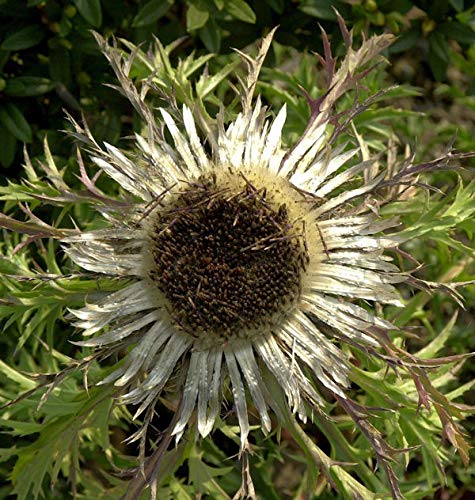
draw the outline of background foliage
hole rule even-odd
[[[116,84],[114,75],[91,34],[92,28],[104,36],[112,34],[139,45],[144,52],[157,36],[169,74],[153,75],[139,56],[132,72],[135,79],[153,78],[158,90],[172,79],[182,83],[176,90],[178,101],[186,101],[192,90],[201,94],[212,113],[221,101],[233,106],[224,79],[240,63],[232,48],[242,49],[279,24],[275,44],[266,61],[259,89],[267,103],[277,106],[287,101],[290,113],[285,135],[291,144],[305,127],[309,112],[301,87],[316,98],[323,83],[313,51],[322,52],[319,24],[328,32],[334,50],[342,55],[344,48],[333,8],[337,8],[357,36],[391,31],[399,37],[386,54],[391,65],[367,78],[360,100],[396,82],[401,86],[359,116],[355,123],[374,151],[386,152],[388,140],[402,153],[406,145],[415,146],[418,157],[425,160],[437,156],[452,139],[461,151],[475,151],[475,8],[466,1],[354,0],[343,1],[303,0],[189,0],[73,0],[0,0],[0,163],[3,174],[0,190],[5,212],[13,214],[20,200],[48,220],[67,225],[69,214],[89,229],[98,224],[92,213],[81,205],[44,208],[32,195],[35,189],[59,194],[30,168],[25,172],[30,184],[6,184],[26,175],[22,167],[25,142],[33,165],[39,160],[64,170],[64,183],[77,187],[77,159],[72,141],[61,130],[69,128],[64,110],[80,121],[83,113],[96,139],[127,147],[127,136],[142,126],[124,98],[103,84]],[[114,467],[133,468],[137,451],[122,440],[134,431],[127,408],[111,408],[110,392],[93,389],[87,395],[80,390],[83,382],[78,372],[57,385],[39,410],[41,391],[9,408],[2,423],[10,433],[0,434],[0,496],[63,498],[118,498],[124,491],[124,480]],[[13,280],[10,275],[32,275],[32,268],[68,273],[67,263],[53,244],[12,251],[23,241],[18,235],[5,233],[2,241],[0,318],[4,330],[0,338],[0,404],[31,390],[40,382],[55,382],[54,373],[82,354],[68,340],[75,337],[64,319],[63,307],[79,307],[85,294],[115,286],[106,280],[98,284],[72,279],[39,285]],[[417,275],[431,281],[464,282],[474,279],[473,250],[474,221],[473,162],[466,161],[464,171],[433,173],[429,181],[448,194],[410,200],[396,208],[418,239],[408,249],[426,267]],[[178,472],[163,479],[163,494],[173,498],[188,498],[197,492],[224,499],[240,487],[240,471],[227,458],[236,452],[234,427],[221,424],[224,441],[184,442],[168,458],[168,470]],[[475,350],[475,286],[459,289],[466,305],[455,322],[456,305],[448,296],[421,291],[408,298],[408,307],[396,318],[398,324],[411,326],[418,335],[409,344],[413,353],[437,337],[425,355],[458,354]],[[325,484],[304,468],[306,458],[297,445],[299,437],[285,431],[271,439],[256,438],[261,451],[252,459],[256,489],[275,499],[296,496],[310,484],[318,494]],[[474,489],[473,470],[423,434],[426,445],[398,470],[413,498],[446,494],[458,499]],[[458,403],[475,404],[470,388],[474,370],[469,363],[459,367],[458,382],[453,369],[438,375]],[[328,439],[328,429],[306,429],[320,446],[328,452],[340,443]],[[352,440],[360,461],[371,463],[371,454],[360,435]],[[424,429],[408,426],[409,418],[400,426],[409,442],[413,433],[430,432],[434,423],[427,417]],[[172,408],[162,407],[154,425],[160,429],[167,425]],[[88,377],[99,380],[105,370],[91,363]],[[341,419],[335,432],[351,435],[347,420]],[[52,158],[43,152],[43,140],[47,136]],[[363,393],[367,405],[382,404]],[[398,444],[394,428],[384,431]],[[447,457],[450,465],[445,466],[446,485],[441,465]],[[390,395],[390,386],[383,388],[381,397]],[[473,433],[474,423],[469,420],[466,428]],[[372,387],[369,378],[360,384]],[[37,374],[37,381],[24,374]],[[347,107],[354,94],[346,96]],[[428,215],[421,218],[421,206]]]
[[[118,95],[108,91],[102,84],[113,81],[110,70],[89,30],[96,29],[106,36],[112,33],[135,43],[149,43],[155,35],[165,45],[182,38],[172,57],[181,57],[193,51],[221,54],[223,58],[230,57],[231,48],[242,48],[260,38],[265,31],[279,24],[276,42],[299,51],[318,51],[322,49],[318,24],[327,31],[336,45],[341,39],[333,7],[338,9],[348,25],[358,33],[372,34],[388,30],[398,35],[398,40],[389,51],[392,64],[391,72],[396,80],[422,87],[427,98],[441,98],[440,92],[474,93],[474,7],[461,0],[396,0],[333,1],[319,0],[272,0],[248,2],[241,0],[196,0],[190,1],[152,0],[147,2],[142,0],[0,0],[0,164],[4,167],[21,164],[23,143],[27,143],[33,155],[40,154],[42,139],[47,133],[53,150],[66,156],[70,146],[58,130],[64,128],[64,108],[74,115],[85,113],[96,137],[116,142],[130,130],[125,104]],[[441,82],[449,83],[455,78],[463,86],[448,90]]]

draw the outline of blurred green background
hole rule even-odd
[[[344,55],[344,46],[334,10],[338,10],[357,41],[376,33],[391,32],[399,37],[385,54],[390,64],[366,82],[368,94],[392,83],[401,87],[387,96],[384,105],[368,111],[357,119],[358,130],[367,132],[375,149],[383,150],[388,139],[397,140],[402,150],[404,143],[416,148],[419,160],[437,156],[453,140],[456,149],[475,152],[475,7],[471,1],[457,0],[414,1],[408,0],[204,0],[184,1],[162,0],[63,0],[0,0],[0,186],[22,177],[24,144],[33,162],[44,157],[43,142],[46,136],[58,166],[71,166],[71,172],[77,172],[74,143],[61,131],[71,127],[65,119],[65,111],[80,121],[83,114],[96,140],[126,146],[126,137],[141,126],[130,105],[120,94],[106,86],[116,84],[115,76],[91,34],[92,29],[106,37],[112,35],[140,45],[144,52],[156,36],[165,47],[178,40],[170,54],[173,65],[191,55],[217,54],[208,63],[211,74],[237,58],[232,48],[243,49],[279,25],[274,45],[266,60],[258,90],[269,103],[285,101],[288,97],[276,82],[302,96],[299,84],[312,94],[318,86],[318,63],[312,52],[322,52],[320,27],[326,31],[337,54]],[[447,248],[421,245],[411,249],[418,259],[428,264],[424,278],[436,280],[466,262],[466,268],[457,278],[467,281],[475,277],[474,264],[468,265],[469,251],[449,254]],[[458,325],[447,346],[447,354],[475,351],[475,286],[464,288],[465,309],[460,313]],[[473,498],[473,468],[466,469],[458,460],[447,471],[448,485],[432,493],[437,498]],[[416,318],[428,331],[429,338],[445,326],[455,307],[448,299],[435,297],[425,316]],[[289,114],[288,133],[297,137],[305,125],[308,111],[303,98],[294,102]],[[275,480],[276,495],[285,499],[288,491],[298,491],[298,459],[289,470],[281,467],[282,478],[289,474],[287,481]],[[5,362],[15,359],[16,337],[0,336],[0,353]],[[11,491],[7,477],[13,461],[6,461],[0,467],[0,498],[8,497]],[[447,192],[457,184],[457,178],[451,173],[442,173],[431,180]],[[469,248],[473,243],[473,224],[461,228],[457,238]],[[474,159],[467,161],[459,175],[468,182],[473,178]],[[461,381],[466,382],[474,377],[473,365],[466,364],[461,374]],[[271,462],[279,452],[268,447],[261,466]],[[465,404],[475,404],[474,392],[467,392]],[[10,438],[0,438],[1,447],[9,446]],[[414,341],[414,349],[428,342],[426,336],[422,342]],[[411,464],[411,474],[421,464],[416,461]],[[116,443],[120,443],[122,429],[117,429]],[[136,78],[147,77],[138,68]],[[209,445],[208,454],[218,453]],[[469,420],[468,429],[473,431],[474,425]],[[190,80],[198,79],[201,69]],[[65,342],[64,350],[73,349]]]
[[[273,27],[279,26],[275,39],[281,45],[301,52],[321,51],[320,25],[327,31],[335,48],[341,46],[341,37],[333,8],[338,9],[347,24],[358,35],[390,31],[399,37],[387,55],[391,63],[388,73],[395,83],[405,83],[417,87],[420,95],[401,105],[425,112],[437,122],[447,123],[446,136],[459,129],[459,139],[468,142],[473,114],[473,101],[463,99],[475,93],[475,14],[472,2],[461,0],[412,1],[408,0],[356,0],[338,1],[316,0],[263,0],[247,2],[243,0],[204,0],[184,1],[162,0],[74,0],[68,1],[42,0],[0,0],[0,163],[4,175],[14,177],[20,173],[23,143],[27,144],[31,156],[41,154],[43,137],[47,134],[53,153],[67,158],[72,145],[59,130],[65,128],[64,109],[77,118],[83,112],[96,138],[115,143],[131,130],[133,118],[124,99],[103,85],[115,82],[112,72],[90,33],[93,29],[105,36],[113,34],[145,47],[156,35],[164,45],[182,39],[172,54],[173,59],[182,58],[194,51],[219,54],[221,58],[229,57],[233,48],[241,49],[261,37]],[[272,68],[274,62],[270,56],[265,65]]]

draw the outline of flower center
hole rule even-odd
[[[239,188],[217,182],[216,176],[188,184],[171,198],[170,202],[155,212],[151,234],[153,265],[150,275],[166,298],[171,316],[178,325],[195,337],[202,338],[210,334],[224,340],[250,336],[272,327],[294,304],[300,293],[302,272],[305,268],[308,258],[302,233],[290,219],[285,203],[276,205],[264,189],[258,189],[244,178]]]

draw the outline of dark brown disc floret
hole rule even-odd
[[[167,300],[169,311],[174,321],[190,334],[200,338],[209,334],[227,339],[248,335],[266,325],[271,326],[276,317],[287,311],[299,295],[301,278],[307,259],[303,238],[291,222],[285,204],[275,205],[269,201],[265,190],[259,190],[246,181],[240,189],[222,188],[213,178],[190,184],[174,195],[166,206],[155,212],[151,235],[151,246],[153,265],[150,275]]]

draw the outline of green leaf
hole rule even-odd
[[[12,163],[14,159],[15,155],[16,147],[16,138],[4,127],[0,126],[0,164],[4,167],[9,167]]]
[[[52,484],[56,479],[61,467],[78,443],[78,436],[81,429],[89,419],[95,415],[96,407],[105,400],[110,398],[110,389],[105,389],[91,391],[87,396],[81,395],[79,400],[81,404],[80,409],[71,414],[59,418],[55,418],[48,422],[42,422],[39,438],[34,442],[17,450],[18,459],[11,474],[18,500],[37,498],[41,495],[45,476],[49,474]],[[14,423],[17,428],[18,423]]]
[[[446,37],[442,33],[432,32],[429,38],[429,43],[430,51],[439,59],[444,62],[448,62],[450,57],[449,53],[449,49]]]
[[[228,74],[232,72],[239,64],[239,61],[235,61],[228,64],[218,72],[212,76],[201,76],[199,80],[196,84],[196,92],[199,98],[203,100],[210,94],[218,84],[226,78]]]
[[[280,14],[282,14],[284,9],[284,0],[265,0],[268,5],[275,11]]]
[[[201,9],[197,4],[191,3],[188,8],[186,15],[186,21],[187,31],[193,31],[202,28],[206,23],[209,17],[209,12]]]
[[[7,37],[1,45],[1,49],[6,50],[21,50],[29,48],[36,45],[43,39],[44,35],[44,31],[40,26],[34,25],[22,29]]]
[[[202,460],[203,452],[197,450],[195,445],[190,451],[188,462],[190,473],[190,481],[195,487],[197,492],[202,493],[206,493],[214,497],[229,498],[225,491],[220,487],[220,481],[214,478],[219,478],[228,474],[233,470],[233,466],[223,467],[212,467],[206,464]]]
[[[436,80],[441,82],[445,77],[450,56],[448,43],[446,38],[442,33],[434,32],[429,36],[429,52],[428,56],[429,64]]]
[[[192,74],[214,57],[213,54],[207,54],[199,57],[195,59],[193,53],[185,59],[179,62],[177,72],[179,75],[183,75],[184,79],[188,80]]]
[[[451,334],[457,317],[457,313],[450,318],[447,324],[437,337],[430,342],[427,346],[417,352],[416,356],[422,359],[428,359],[433,358],[442,350],[445,345],[447,340]]]
[[[328,0],[304,0],[299,6],[299,10],[303,11],[305,14],[325,20],[334,21],[336,20],[336,15],[333,7],[340,11],[342,10],[342,2],[338,1]]]
[[[199,32],[199,36],[208,51],[212,53],[219,53],[220,48],[221,44],[221,32],[218,26],[211,17],[206,24]]]
[[[104,450],[110,448],[109,429],[110,416],[112,409],[113,401],[111,397],[110,399],[106,399],[96,407],[94,414],[94,419],[91,425],[97,429],[98,433],[98,440],[101,444],[101,446]]]
[[[471,44],[475,43],[475,31],[470,27],[459,22],[455,21],[449,21],[444,23],[439,26],[437,31],[445,35],[450,38],[455,40],[460,43],[467,44]]]
[[[464,8],[464,0],[449,0],[449,2],[454,8],[457,12],[461,12]]]
[[[5,64],[7,64],[10,59],[10,52],[6,50],[2,50],[0,47],[0,71],[3,71]]]
[[[151,24],[165,15],[173,4],[175,0],[152,0],[144,5],[140,10],[134,19],[131,27],[138,27],[145,26]]]
[[[42,427],[42,424],[34,422],[29,422],[15,421],[11,419],[0,418],[0,425],[5,428],[10,428],[11,430],[6,432],[9,434],[16,436],[23,436],[36,433],[40,431]]]
[[[475,379],[469,381],[464,384],[459,386],[455,389],[446,395],[449,400],[452,400],[463,395],[466,392],[472,389],[475,384]]]
[[[341,498],[360,498],[364,500],[374,500],[375,496],[374,494],[354,478],[340,465],[333,462],[331,458],[323,452],[307,434],[297,422],[290,410],[281,387],[274,377],[269,371],[265,370],[263,373],[263,378],[265,383],[273,397],[273,409],[276,413],[283,427],[290,433],[297,444],[305,453],[307,460],[307,466],[310,472],[315,470],[315,464],[318,464],[320,470],[325,469],[327,474],[331,474],[332,479],[341,493]]]
[[[396,109],[392,107],[380,107],[374,110],[368,110],[364,112],[359,116],[355,120],[355,125],[360,126],[367,126],[371,124],[377,123],[381,121],[400,120],[403,118],[415,117],[420,116],[420,113],[414,111],[401,109]]]
[[[17,455],[17,449],[15,446],[8,448],[0,448],[0,462],[5,462],[15,455]],[[0,489],[0,494],[2,493],[2,489]],[[2,496],[1,498],[6,498]]]
[[[433,20],[437,23],[441,23],[444,18],[446,18],[449,12],[449,6],[447,0],[432,0],[431,2],[427,2],[423,8],[426,13],[428,18]]]
[[[389,53],[400,53],[408,50],[413,47],[418,43],[420,39],[420,35],[418,29],[415,28],[408,30],[401,34],[389,48]]]
[[[36,387],[36,382],[13,368],[7,365],[4,361],[0,360],[0,372],[3,376],[2,379],[8,378],[13,381],[17,384],[21,391],[31,390]]]
[[[7,80],[6,86],[4,91],[7,95],[19,97],[36,96],[46,93],[53,89],[55,85],[51,80],[42,77],[28,76],[21,77],[18,77]]]
[[[49,57],[49,72],[52,79],[56,82],[62,82],[68,87],[71,81],[71,69],[70,52],[66,48],[62,46],[58,46],[50,50]]]
[[[248,4],[243,0],[228,0],[225,5],[225,8],[228,13],[235,18],[248,23],[254,24],[256,20],[256,16],[254,12]]]
[[[378,0],[378,5],[379,9],[383,12],[393,12],[395,11],[402,15],[406,13],[413,7],[414,3],[412,0]]]
[[[78,10],[82,17],[94,27],[100,27],[102,23],[102,13],[100,0],[73,0]]]
[[[28,123],[19,109],[13,103],[7,103],[0,107],[0,121],[10,132],[14,136],[20,141],[28,143],[32,141],[32,131]]]

